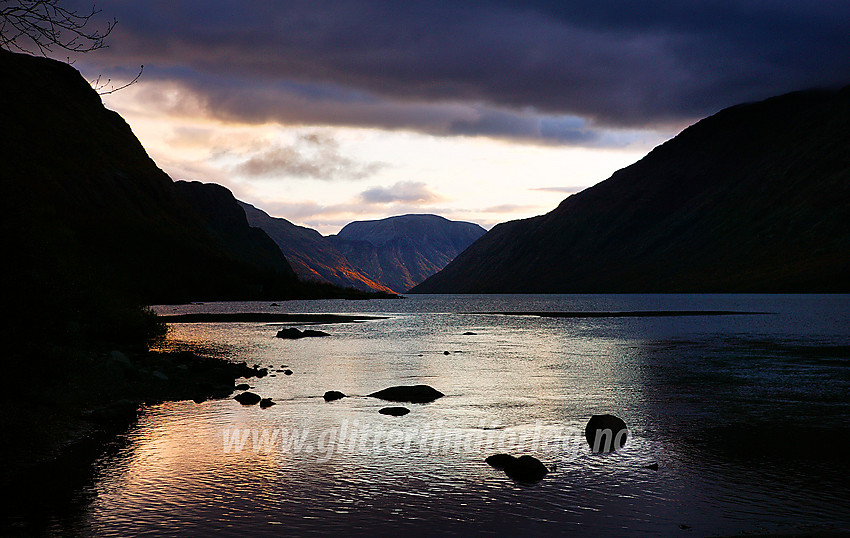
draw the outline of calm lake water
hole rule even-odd
[[[248,381],[253,391],[278,403],[267,410],[231,400],[168,403],[148,408],[120,445],[97,461],[87,498],[72,526],[78,532],[102,536],[211,534],[240,535],[449,533],[704,536],[825,527],[850,531],[850,487],[847,458],[850,435],[850,301],[848,296],[723,295],[570,295],[566,296],[413,296],[397,301],[307,301],[158,306],[158,313],[227,312],[367,313],[387,318],[360,323],[315,325],[332,336],[291,341],[275,338],[278,323],[173,324],[165,348],[195,349],[270,368],[274,376]],[[637,310],[732,310],[765,314],[700,317],[553,318],[491,314],[497,311],[633,311]],[[582,434],[589,416],[608,412],[622,417],[631,429],[627,446],[616,454],[592,454]],[[390,386],[423,383],[447,395],[431,404],[407,404],[411,414],[398,418],[377,413],[386,403],[365,395]],[[555,470],[534,486],[517,483],[482,461],[497,452],[533,455]],[[326,390],[340,390],[350,397],[329,403],[321,397]]]

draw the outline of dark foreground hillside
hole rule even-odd
[[[609,179],[564,200],[556,209],[546,215],[498,225],[441,271],[413,289],[412,293],[604,292],[850,292],[850,87],[839,91],[813,91],[796,93],[726,109],[692,126],[633,165],[615,173]]]
[[[281,251],[263,231],[251,227],[229,190],[214,185],[176,184],[151,160],[127,124],[118,114],[106,109],[97,94],[72,66],[56,61],[0,50],[0,102],[3,110],[0,134],[0,237],[6,270],[4,304],[14,319],[3,328],[18,342],[37,336],[38,340],[55,340],[64,344],[102,340],[121,341],[159,330],[139,305],[191,301],[301,298],[351,294],[337,288],[301,284]]]

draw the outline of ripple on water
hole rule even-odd
[[[781,432],[797,431],[814,421],[830,421],[848,441],[850,374],[842,348],[850,343],[847,300],[832,297],[778,296],[676,296],[426,297],[389,302],[288,302],[272,308],[267,303],[187,306],[183,310],[326,312],[385,314],[389,319],[359,324],[316,326],[332,337],[292,342],[274,338],[275,325],[243,323],[173,325],[168,346],[201,348],[214,345],[218,354],[249,363],[288,365],[296,374],[250,381],[254,391],[279,403],[265,411],[229,400],[169,403],[150,408],[129,435],[123,451],[100,462],[94,487],[97,495],[85,509],[85,529],[104,536],[135,534],[180,535],[201,530],[226,534],[264,534],[326,532],[491,532],[671,535],[686,523],[696,535],[728,534],[792,524],[849,525],[850,488],[841,478],[846,468],[841,458],[785,441]],[[778,312],[775,316],[641,319],[558,319],[474,314],[502,310],[639,310],[643,300],[649,309],[739,309]],[[376,413],[381,404],[358,395],[413,381],[425,382],[448,395],[432,404],[412,406],[406,417],[385,417]],[[632,430],[628,443],[620,453],[591,454],[581,433],[588,417],[603,411],[623,416]],[[516,483],[482,461],[497,452],[534,455],[556,469],[534,486]],[[256,446],[264,433],[278,431],[278,443],[268,450]],[[328,404],[320,396],[328,389],[356,395]],[[233,450],[232,437],[235,431],[248,432],[243,450]],[[739,449],[756,438],[767,441],[751,451]],[[472,326],[477,336],[460,336]],[[657,472],[643,467],[658,462]]]

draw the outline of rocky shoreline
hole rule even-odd
[[[168,401],[192,400],[198,402],[210,399],[229,397],[235,390],[237,380],[268,375],[267,369],[186,352],[167,353],[147,352],[129,355],[116,350],[105,354],[69,357],[67,366],[60,371],[47,372],[44,379],[17,380],[18,385],[3,395],[4,403],[0,412],[0,425],[7,434],[7,441],[1,449],[5,464],[0,472],[0,483],[9,490],[21,492],[20,498],[37,503],[43,483],[33,478],[45,473],[51,477],[62,476],[73,469],[90,465],[116,437],[132,426],[145,407]],[[34,488],[33,496],[26,495],[27,491]]]

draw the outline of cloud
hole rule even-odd
[[[525,212],[538,208],[536,206],[515,204],[498,204],[500,205],[490,206],[479,211],[484,213],[507,214]]]
[[[542,213],[535,206],[516,204],[505,204],[486,207],[473,207],[461,208],[448,205],[439,205],[440,199],[435,198],[423,184],[412,182],[403,182],[387,189],[371,189],[365,192],[373,191],[372,200],[365,200],[362,195],[342,203],[324,204],[311,200],[289,201],[270,201],[240,197],[271,215],[289,220],[297,224],[315,229],[324,234],[336,233],[341,227],[355,220],[374,220],[402,214],[427,213],[440,215],[451,220],[475,222],[488,229],[507,218],[522,218]],[[417,194],[428,198],[426,202],[415,200]]]
[[[358,180],[371,176],[386,165],[376,162],[362,163],[340,154],[338,142],[330,135],[319,133],[300,134],[292,145],[273,145],[262,149],[233,167],[234,172],[253,177],[273,177],[290,176],[323,180]]]
[[[429,189],[424,183],[420,182],[403,181],[395,184],[389,187],[374,187],[362,192],[358,198],[368,204],[381,204],[412,203],[425,205],[440,202],[443,198]]]
[[[532,188],[528,190],[548,192],[562,193],[573,194],[581,191],[587,188],[587,186],[566,186],[562,187],[544,187]]]
[[[86,65],[96,74],[117,66],[146,65],[144,80],[176,82],[195,93],[210,113],[249,122],[288,118],[312,122],[323,116],[327,124],[395,126],[449,135],[515,136],[564,143],[595,143],[602,127],[641,129],[692,121],[731,104],[807,87],[850,83],[850,50],[850,4],[823,0],[800,2],[766,2],[762,0],[654,0],[638,3],[628,0],[580,0],[565,2],[494,0],[489,2],[409,3],[363,0],[270,3],[250,0],[244,2],[152,0],[148,2],[106,2],[103,13],[121,20],[108,47],[83,58],[78,66]],[[571,127],[560,118],[582,118],[585,124]]]

